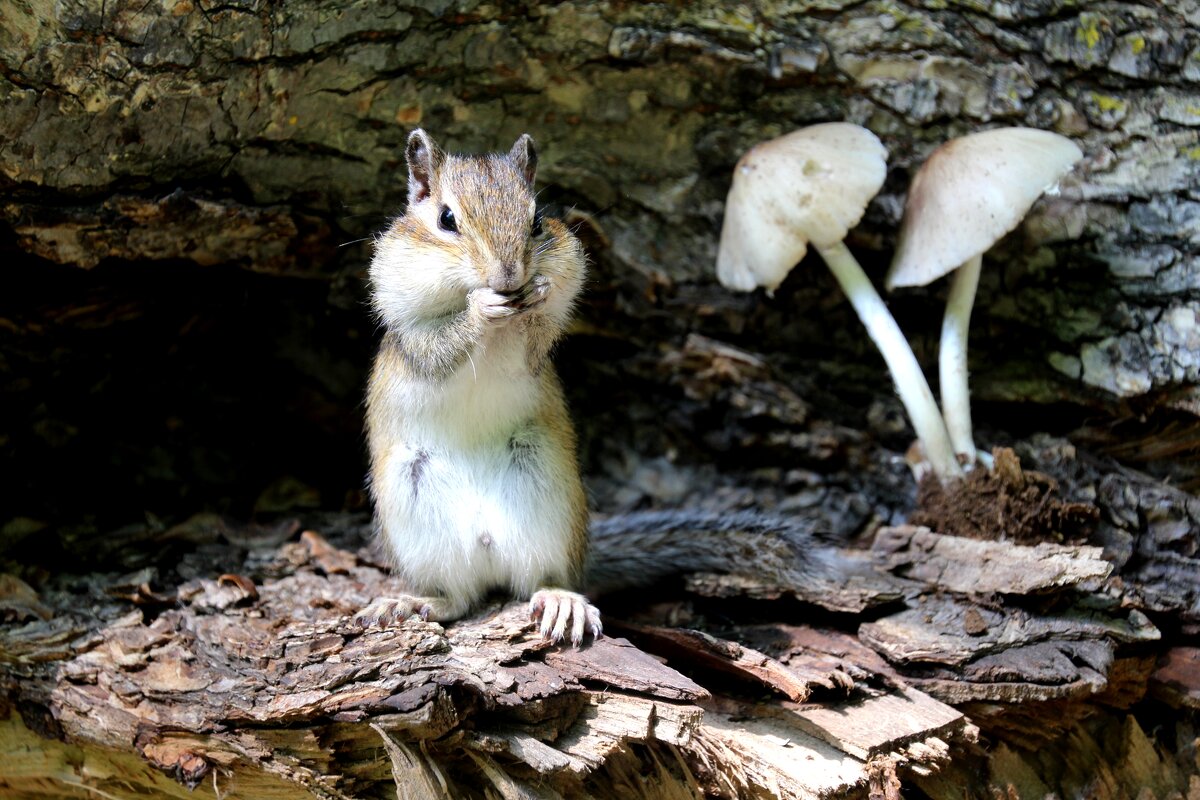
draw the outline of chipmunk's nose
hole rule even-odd
[[[506,261],[498,264],[492,273],[488,286],[493,290],[500,293],[510,293],[516,291],[523,283],[523,270],[518,262],[512,261]]]

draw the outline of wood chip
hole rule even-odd
[[[910,688],[865,698],[831,707],[811,707],[795,712],[803,729],[841,750],[863,760],[885,753],[899,750],[912,742],[931,737],[948,737],[965,724],[965,717],[955,709],[919,691]]]
[[[639,644],[678,663],[693,665],[698,668],[711,670],[772,689],[795,702],[802,702],[812,694],[813,683],[828,687],[826,675],[821,674],[816,681],[807,680],[794,672],[782,663],[756,650],[694,630],[654,627],[624,626],[636,632]]]
[[[580,679],[596,685],[604,685],[669,699],[699,700],[709,696],[708,691],[690,679],[638,649],[626,640],[605,636],[581,648],[573,648],[565,645],[545,652],[544,660],[548,666],[569,672]]]
[[[557,749],[594,767],[601,765],[610,754],[630,741],[645,741],[658,740],[677,745],[687,745],[703,720],[703,711],[695,706],[671,704],[663,701],[599,693],[591,693],[586,707],[576,722],[556,743]]]
[[[726,796],[747,797],[773,796],[785,800],[811,800],[815,798],[842,796],[865,783],[865,770],[862,761],[807,733],[793,716],[756,718],[745,714],[726,714],[709,712],[702,730],[698,735],[698,747],[712,752],[726,772],[722,777],[736,785]]]
[[[1175,707],[1195,709],[1200,708],[1200,648],[1190,647],[1176,647],[1170,649],[1161,660],[1159,666],[1153,673],[1151,687],[1154,695]]]
[[[307,549],[311,559],[328,575],[347,574],[357,565],[357,559],[354,554],[331,546],[328,542],[315,531],[307,530],[301,534],[300,541]]]
[[[1054,616],[1039,616],[1018,608],[986,608],[949,596],[925,597],[914,607],[874,622],[864,623],[859,629],[860,638],[895,664],[926,663],[961,665],[989,653],[1040,641],[1055,640],[1108,640],[1116,642],[1155,641],[1161,634],[1139,611],[1129,611],[1125,617],[1111,616],[1100,610],[1073,608]],[[972,620],[968,623],[967,614],[972,611]]]
[[[990,541],[937,534],[924,527],[903,526],[879,529],[872,549],[886,555],[887,568],[898,575],[954,592],[977,594],[1036,594],[1076,587],[1093,591],[1110,573],[1113,566],[1102,558],[1102,547],[1041,543],[1031,547],[1006,542]]]

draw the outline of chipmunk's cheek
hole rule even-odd
[[[465,296],[468,292],[483,285],[478,276],[478,271],[470,253],[462,249],[450,247],[445,247],[429,254],[414,263],[410,269],[415,269],[419,274],[419,280],[428,292],[437,295],[452,294]]]

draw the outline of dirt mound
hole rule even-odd
[[[1099,510],[1091,504],[1065,501],[1059,497],[1057,481],[1043,473],[1022,469],[1017,455],[1010,448],[997,448],[993,451],[994,468],[989,471],[981,467],[969,472],[965,479],[943,487],[933,475],[927,475],[918,488],[918,507],[910,519],[913,524],[926,526],[937,532],[978,539],[1011,541],[1019,543],[1056,542],[1079,542],[1087,540],[1099,517]]]

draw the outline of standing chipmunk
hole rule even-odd
[[[573,643],[602,630],[598,611],[580,593],[587,548],[588,512],[576,458],[576,438],[549,351],[567,325],[586,270],[582,247],[562,222],[539,215],[533,189],[537,158],[530,135],[522,135],[506,155],[460,156],[445,154],[422,129],[410,134],[406,148],[409,176],[407,209],[378,240],[370,271],[375,308],[386,329],[369,384],[367,425],[377,523],[402,577],[416,595],[377,600],[357,615],[361,624],[384,624],[415,614],[440,622],[459,618],[490,589],[503,588],[531,600],[531,608],[541,613],[541,632],[557,641],[569,631]]]
[[[359,625],[386,625],[416,614],[438,622],[458,619],[494,588],[528,599],[542,635],[556,642],[568,635],[574,644],[601,633],[600,613],[578,590],[643,585],[670,573],[700,570],[729,571],[736,563],[785,583],[810,577],[812,537],[803,527],[746,514],[721,515],[668,512],[633,514],[598,523],[593,530],[595,553],[588,554],[588,509],[576,457],[576,437],[549,351],[566,327],[586,271],[582,246],[562,222],[539,215],[533,189],[538,156],[527,133],[504,155],[460,156],[443,153],[423,129],[411,132],[405,149],[409,172],[407,209],[377,241],[370,272],[375,310],[386,328],[367,391],[367,424],[376,525],[411,595],[377,599],[356,615]]]

